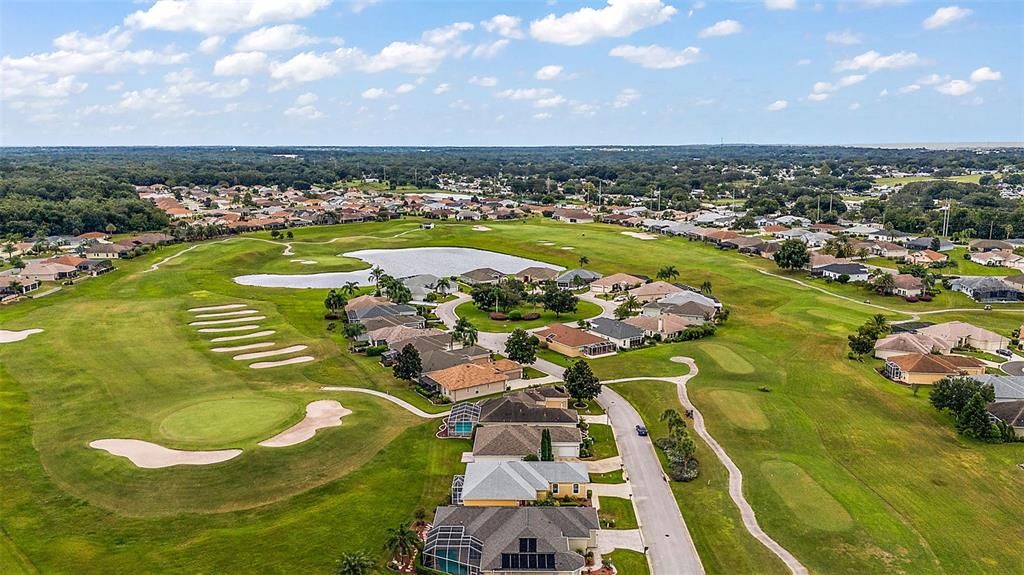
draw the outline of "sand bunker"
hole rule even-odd
[[[658,239],[658,236],[653,234],[640,232],[623,231],[622,234],[635,238],[643,240],[653,240]]]
[[[482,225],[474,225],[472,228],[473,231],[482,231],[480,232],[492,231],[492,228]]]
[[[569,246],[565,246],[560,248],[562,250],[573,250],[576,248]]]
[[[219,347],[211,349],[211,351],[219,353],[230,352],[236,352],[269,347],[276,345],[274,342],[262,342],[232,347]]]
[[[543,241],[543,240],[538,242],[539,244],[547,246],[551,246],[555,245],[554,242],[547,241]]]
[[[189,312],[195,313],[211,311],[217,311],[222,310],[235,309],[247,307],[247,304],[237,303],[239,304],[228,304],[213,306],[200,307],[192,308],[188,309]]]
[[[201,321],[191,322],[189,326],[200,326],[217,325],[261,320],[266,319],[266,316],[247,316],[247,317],[227,319],[206,321]]]
[[[308,362],[316,360],[313,356],[297,356],[299,357],[290,358],[285,360],[265,362],[257,362],[249,365],[250,368],[257,369],[263,369]]]
[[[258,444],[265,447],[286,447],[307,441],[315,435],[318,429],[338,426],[342,425],[342,417],[349,415],[352,411],[342,406],[339,402],[332,400],[320,400],[309,403],[306,408],[306,415],[304,419],[295,425],[275,436]]]
[[[264,331],[256,332],[248,334],[233,336],[218,337],[210,340],[211,342],[216,343],[227,342],[253,338],[264,337],[276,333],[276,330],[266,330]]]
[[[291,259],[290,262],[297,263],[305,265],[311,265],[319,263],[317,262],[312,260],[298,259]]]
[[[242,449],[233,449],[213,451],[186,451],[170,449],[145,441],[129,439],[104,439],[94,441],[89,444],[92,448],[104,450],[114,455],[128,458],[138,467],[151,469],[168,467],[178,465],[206,465],[223,462],[238,456],[242,453]]]
[[[205,328],[197,330],[200,333],[219,333],[224,332],[243,331],[253,329],[259,329],[261,326],[253,324],[253,325],[236,326],[219,328]]]
[[[23,340],[27,338],[31,335],[43,332],[43,329],[28,329],[19,331],[0,330],[0,344],[7,343],[11,343]]]
[[[289,347],[261,352],[257,352],[238,355],[233,358],[235,360],[243,360],[256,359],[280,355],[284,355],[305,350],[308,346],[304,345],[294,345]]]
[[[194,316],[197,318],[222,318],[257,314],[261,312],[251,309],[247,309],[245,310],[201,314]]]

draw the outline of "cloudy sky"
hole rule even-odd
[[[0,7],[0,142],[4,145],[496,145],[747,143],[863,143],[1024,141],[1024,1],[948,2],[904,0],[752,0],[741,2],[650,0],[521,1],[369,0],[243,0],[71,1],[4,0]]]

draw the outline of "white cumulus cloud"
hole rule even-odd
[[[390,95],[387,91],[381,88],[371,88],[366,90],[361,93],[361,97],[365,99],[372,100],[380,99],[386,97]]]
[[[584,8],[558,16],[551,14],[530,23],[530,35],[537,40],[544,42],[567,45],[582,45],[600,38],[613,37],[626,37],[642,29],[661,24],[668,21],[677,13],[677,9],[658,0],[608,0],[607,5],[601,8]]]
[[[919,65],[924,62],[916,53],[903,51],[887,55],[883,55],[873,50],[848,59],[838,61],[833,68],[837,71],[865,70],[869,72],[873,72],[885,69],[899,69]]]
[[[973,83],[978,83],[988,81],[996,81],[1002,78],[1001,72],[993,70],[989,67],[985,66],[974,70],[970,76],[970,81]]]
[[[433,89],[433,93],[438,95],[443,94],[450,91],[450,84],[446,83],[440,83]]]
[[[480,23],[487,32],[496,33],[504,37],[514,39],[520,39],[524,37],[524,34],[520,27],[521,23],[521,18],[504,14],[500,14]]]
[[[319,40],[306,34],[304,27],[294,24],[280,25],[260,28],[245,35],[239,39],[235,46],[236,51],[278,51],[289,50],[315,43]]]
[[[197,49],[204,54],[211,54],[217,52],[224,43],[225,41],[224,37],[215,35],[206,38],[200,42]]]
[[[862,43],[863,40],[862,35],[848,31],[839,31],[837,32],[830,32],[826,34],[826,41],[830,43],[842,45],[856,45]]]
[[[250,75],[261,71],[266,68],[267,60],[266,54],[262,52],[238,52],[223,57],[217,60],[214,66],[214,74],[220,76]]]
[[[557,65],[546,65],[535,71],[535,78],[539,80],[553,80],[559,77],[563,70],[563,66]]]
[[[403,94],[412,92],[416,89],[416,85],[411,83],[403,83],[396,88],[395,91],[398,94]]]
[[[769,111],[780,111],[786,109],[788,106],[788,102],[785,100],[776,100],[768,105],[766,108]]]
[[[623,45],[613,48],[608,55],[620,58],[643,67],[653,69],[670,69],[692,64],[700,59],[700,49],[692,46],[681,50],[654,45],[644,46]]]
[[[973,13],[972,9],[967,9],[956,6],[940,7],[931,15],[922,22],[923,29],[931,30],[947,26],[957,21],[964,19]]]
[[[944,84],[937,86],[936,90],[943,94],[958,97],[969,93],[975,91],[975,86],[969,82],[956,79],[958,80],[952,80]]]
[[[697,35],[702,38],[728,36],[740,33],[743,29],[742,25],[737,20],[727,19],[718,22],[701,30]]]
[[[635,101],[640,98],[641,94],[638,90],[631,88],[625,88],[619,92],[619,93],[615,98],[612,105],[616,108],[624,108],[630,106]]]
[[[797,6],[797,0],[764,0],[765,8],[769,10],[794,10]]]
[[[125,18],[124,23],[132,28],[174,31],[190,30],[205,34],[220,34],[247,29],[270,23],[292,21],[306,17],[331,4],[330,0],[158,0],[146,9],[137,11]]]
[[[473,76],[467,81],[471,84],[484,87],[492,87],[496,86],[498,82],[497,78],[493,77],[483,77]]]

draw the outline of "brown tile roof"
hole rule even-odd
[[[962,356],[945,356],[915,353],[890,357],[887,361],[897,365],[903,372],[910,373],[953,374],[958,374],[965,368],[974,368],[983,367],[984,363],[975,358]]]
[[[664,281],[655,281],[630,290],[630,293],[636,296],[666,295],[672,293],[677,293],[685,290],[684,289]]]
[[[507,377],[499,373],[492,367],[474,363],[467,363],[437,371],[431,372],[426,375],[440,386],[450,391],[473,388],[474,387],[507,381]]]
[[[603,277],[591,282],[591,286],[611,287],[618,284],[621,285],[640,285],[645,281],[641,278],[624,273],[616,273],[611,275]]]
[[[576,348],[594,344],[605,343],[607,340],[579,329],[574,328],[560,324],[552,324],[535,333],[536,336],[543,339],[549,339],[561,344]]]

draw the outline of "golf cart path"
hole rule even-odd
[[[437,419],[445,417],[450,414],[450,410],[439,413],[428,413],[405,401],[389,394],[379,391],[370,389],[342,386],[325,386],[320,388],[323,391],[342,391],[364,393],[376,396],[391,402],[422,418],[433,419]]]
[[[693,358],[678,356],[670,360],[685,364],[691,369],[686,375],[674,377],[631,377],[605,381],[605,384],[647,380],[665,381],[676,385],[680,402],[686,408],[693,411],[693,425],[696,432],[708,445],[727,469],[729,474],[729,495],[739,509],[744,526],[750,534],[764,545],[784,562],[791,572],[797,575],[806,575],[808,571],[790,552],[764,532],[757,521],[755,513],[743,494],[742,481],[742,473],[721,446],[707,430],[703,416],[690,401],[687,394],[686,383],[700,372]]]
[[[159,270],[160,266],[198,247],[203,244],[196,244],[179,251],[153,264],[147,269],[143,270],[142,273],[146,273]]]

